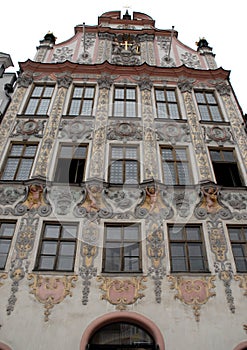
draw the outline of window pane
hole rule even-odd
[[[172,271],[174,272],[187,271],[186,263],[186,259],[184,258],[173,258],[171,264],[172,262]]]
[[[121,183],[123,182],[123,166],[122,161],[116,161],[111,164],[110,177],[110,182]]]
[[[14,233],[15,228],[15,224],[13,223],[2,223],[0,227],[0,237],[12,237]]]
[[[222,120],[221,115],[219,111],[219,108],[216,106],[210,106],[210,110],[212,117],[214,121],[220,121]]]
[[[26,145],[25,152],[24,151],[24,156],[33,157],[34,157],[36,153],[37,147],[36,145]]]
[[[204,271],[205,269],[204,263],[202,259],[203,258],[190,258],[190,270],[191,272],[196,271]]]
[[[42,93],[43,89],[43,87],[41,86],[36,86],[33,91],[32,94],[33,97],[40,97]]]
[[[2,239],[0,241],[0,253],[3,254],[8,254],[9,248],[11,241],[12,240],[8,240]]]
[[[236,258],[235,263],[236,261],[236,267],[238,272],[246,272],[247,270],[247,259],[245,258]]]
[[[215,150],[211,150],[210,153],[210,155],[213,161],[219,161],[221,160],[220,151]]]
[[[209,112],[207,106],[201,105],[199,105],[199,108],[202,120],[211,120]]]
[[[231,240],[236,241],[241,240],[241,228],[229,228],[229,235]]]
[[[162,159],[165,160],[173,160],[173,154],[171,149],[167,149],[163,148],[162,151]]]
[[[190,244],[192,243],[188,244],[188,252],[190,257],[202,257],[203,255],[201,244]]]
[[[91,100],[94,96],[94,89],[95,91],[94,87],[86,87],[85,89],[84,98],[91,98]]]
[[[3,175],[2,176],[2,180],[13,180],[15,176],[16,171],[18,166],[19,160],[17,159],[8,159],[8,160],[4,169]]]
[[[71,103],[69,113],[69,115],[79,115],[80,113],[80,107],[81,101],[79,100],[73,100]]]
[[[183,238],[183,232],[181,227],[173,226],[175,227],[170,227],[169,230],[169,234],[170,240],[182,240]]]
[[[12,145],[11,152],[10,151],[10,156],[17,156],[15,157],[21,156],[22,152],[24,148],[24,146],[22,145]]]
[[[44,270],[53,270],[54,268],[55,257],[53,256],[40,256],[39,267],[39,269]]]
[[[130,101],[126,101],[126,117],[136,117],[136,113],[135,109],[136,105],[135,102]]]
[[[175,104],[170,104],[168,105],[169,113],[170,117],[173,118],[178,118],[180,117],[179,114],[178,106]]]
[[[44,243],[43,241],[41,252],[42,255],[56,255],[57,245],[57,244],[58,243],[54,242],[45,241]]]
[[[29,114],[31,115],[35,114],[36,109],[39,101],[38,99],[30,99],[28,105],[26,109],[25,114]]]
[[[128,147],[127,149],[126,147],[126,158],[137,159],[137,148],[132,148]]]
[[[54,88],[52,87],[46,87],[43,95],[45,97],[51,97],[53,93]]]
[[[33,162],[33,159],[22,159],[21,164],[20,164],[16,178],[16,180],[24,180],[28,179],[30,174]]]
[[[187,239],[190,240],[201,240],[200,228],[198,227],[186,227]]]
[[[165,101],[165,97],[164,92],[163,90],[155,90],[155,94],[157,102],[158,101]]]
[[[222,153],[224,161],[235,162],[235,160],[234,155],[232,151],[222,151]]]
[[[73,242],[62,242],[64,243],[60,243],[59,255],[66,256],[74,256],[75,252],[75,243]]]
[[[121,240],[121,227],[113,226],[108,226],[107,229],[107,234],[106,239],[109,240]]]
[[[124,89],[120,88],[115,88],[115,98],[118,99],[124,99]]]
[[[86,157],[86,155],[87,147],[77,147],[75,148],[74,157],[72,158],[81,159],[85,159]]]
[[[119,117],[124,116],[124,102],[122,101],[115,101],[114,104],[114,116],[118,116]]]
[[[135,100],[136,96],[135,91],[136,93],[135,89],[133,89],[127,88],[126,91],[126,99],[128,100],[130,99]]]
[[[81,114],[82,115],[91,115],[92,111],[93,101],[91,100],[84,100],[82,109]]]
[[[126,161],[125,166],[125,182],[128,183],[137,183],[138,181],[138,165],[136,161]]]
[[[77,236],[77,226],[73,225],[63,225],[62,228],[62,238],[71,238],[75,239]]]
[[[61,256],[59,258],[58,256],[57,266],[57,270],[64,271],[62,270],[68,271],[72,271],[73,269],[74,262],[74,258],[73,257]]]
[[[216,104],[216,101],[214,95],[211,93],[206,93],[207,102],[210,104]]]
[[[139,259],[137,256],[136,258],[132,257],[125,257],[124,260],[124,271],[139,271]]]
[[[167,112],[167,108],[165,104],[161,103],[157,103],[157,109],[158,117],[161,118],[166,118],[168,117]]]
[[[139,232],[138,227],[133,225],[134,226],[128,226],[124,227],[124,239],[127,240],[133,240],[137,241],[139,237]]]
[[[117,159],[122,159],[123,157],[123,148],[117,147],[112,147],[112,158]]]
[[[166,93],[167,97],[167,101],[172,102],[176,102],[176,98],[175,91],[169,90],[167,90]]]
[[[50,100],[48,99],[45,99],[41,100],[37,111],[36,114],[40,115],[45,114],[47,113],[50,102]]]
[[[183,256],[185,256],[185,248],[183,243],[172,243],[171,246],[171,253],[172,257]]]
[[[198,103],[206,103],[204,96],[204,94],[202,93],[196,93],[196,98]]]
[[[62,146],[60,152],[60,157],[63,158],[67,158],[72,159],[73,149],[73,147],[71,146]]]
[[[60,233],[60,226],[52,225],[46,225],[45,228],[44,237],[49,238],[58,238]]]
[[[83,88],[81,87],[75,87],[73,93],[73,97],[76,98],[81,98],[83,93]]]

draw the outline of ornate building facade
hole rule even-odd
[[[10,105],[1,124],[0,141],[1,162],[0,185],[0,311],[0,349],[22,350],[27,349],[149,349],[171,350],[183,349],[247,350],[247,192],[247,139],[243,124],[243,115],[229,80],[229,71],[217,67],[214,53],[205,38],[200,39],[195,50],[181,43],[175,30],[157,29],[151,16],[137,12],[121,16],[121,11],[111,11],[101,15],[96,26],[78,25],[72,38],[57,45],[54,33],[49,33],[41,40],[34,59],[20,63],[20,73]]]

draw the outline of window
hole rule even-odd
[[[233,150],[221,149],[212,149],[211,148],[210,153],[217,184],[218,184],[222,186],[242,186],[242,182],[238,168],[238,167],[234,152]]]
[[[195,94],[198,106],[200,112],[201,118],[204,121],[222,121],[223,119],[216,100],[213,92],[195,92]]]
[[[57,166],[54,179],[55,182],[64,183],[78,184],[82,182],[84,177],[85,165],[87,153],[87,146],[80,145],[78,146],[66,145],[62,145],[60,148],[58,157]]]
[[[3,180],[25,180],[29,179],[37,149],[37,144],[27,143],[25,144],[12,144],[11,147],[1,178]]]
[[[184,185],[192,183],[192,178],[191,171],[188,158],[187,149],[183,148],[161,147],[161,156],[163,175],[163,180],[165,184],[172,185]]]
[[[95,87],[93,86],[75,86],[73,90],[73,91],[69,107],[68,114],[71,116],[76,116],[80,115],[87,116],[91,116],[93,111],[93,107],[95,91]]]
[[[141,272],[141,259],[140,236],[140,226],[136,224],[125,224],[121,225],[107,224],[105,227],[105,239],[103,257],[103,272]]]
[[[137,107],[136,92],[136,88],[134,87],[115,87],[114,91],[114,95],[113,116],[118,117],[136,117],[137,115]]]
[[[170,247],[171,272],[207,272],[207,262],[205,248],[203,240],[202,228],[198,225],[187,225],[185,226],[176,225],[172,226],[169,226],[168,230]]]
[[[43,229],[42,238],[37,258],[36,267],[37,270],[62,271],[74,271],[74,263],[76,250],[77,234],[77,224],[67,223],[60,224],[56,223],[46,223]]]
[[[0,269],[4,269],[7,259],[11,243],[14,234],[15,228],[15,223],[13,222],[0,222]]]
[[[180,111],[178,106],[177,97],[174,89],[155,89],[156,106],[157,110],[157,114],[158,118],[176,119],[180,119],[181,117]]]
[[[247,272],[247,226],[228,226],[228,231],[231,243],[233,255],[235,260],[236,268],[238,272]]]
[[[124,184],[122,183],[131,184],[137,184],[139,181],[139,161],[138,163],[139,155],[138,148],[134,146],[112,146],[111,149],[110,161],[109,178],[109,183]]]
[[[54,88],[53,86],[35,86],[26,108],[25,113],[27,115],[46,115],[49,107]]]
[[[113,322],[106,325],[96,331],[90,339],[87,349],[90,350],[110,349],[115,350],[119,349],[123,350],[128,349],[133,350],[131,349],[141,350],[145,349],[150,350],[158,349],[158,347],[149,333],[138,325],[133,324],[125,322]]]

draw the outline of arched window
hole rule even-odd
[[[138,349],[143,350],[145,349],[150,350],[155,349],[155,345],[154,340],[150,334],[145,330],[139,326],[130,323],[124,322],[114,322],[102,327],[93,334],[90,339],[88,346],[89,350],[110,349],[124,350],[127,349]]]

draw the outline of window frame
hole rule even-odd
[[[120,184],[137,185],[140,181],[140,149],[139,145],[133,144],[128,145],[114,144],[110,144],[109,151],[109,156],[108,177],[108,182],[112,184]],[[126,164],[128,161],[131,162],[135,162],[137,165],[137,175],[136,182],[126,182]],[[122,173],[121,173],[123,181],[121,182],[115,182],[111,181],[112,165],[115,162],[120,162],[121,160],[122,168]],[[123,157],[121,158],[113,158],[112,151],[113,148],[117,148],[122,149],[123,153]],[[135,148],[136,150],[136,158],[126,157],[126,149],[130,148]]]
[[[170,267],[171,273],[193,273],[191,274],[200,273],[207,273],[209,272],[207,252],[205,242],[203,227],[201,224],[185,224],[187,225],[179,224],[168,224],[168,237],[169,251]],[[203,270],[193,270],[191,267],[191,256],[189,252],[189,245],[194,245],[200,246],[200,249],[203,255],[197,256],[197,260],[201,256],[201,262],[203,266]],[[172,253],[172,245],[184,245],[184,255],[177,255],[176,257],[184,258],[185,265],[185,269],[175,270],[173,267],[173,261],[175,261],[174,255]],[[198,228],[200,233],[200,240],[193,239],[189,240],[188,237],[187,230],[190,228]],[[171,239],[170,234],[170,229],[175,227],[182,228],[182,239]]]
[[[167,145],[160,145],[160,155],[162,174],[162,180],[164,184],[169,185],[191,185],[194,183],[194,179],[191,165],[191,161],[188,148],[187,146],[177,146],[175,147]],[[174,183],[169,183],[165,181],[164,163],[168,162],[166,163],[172,163],[173,165],[173,169],[175,170],[176,182]],[[181,180],[179,177],[178,164],[187,164],[187,168],[189,176],[190,181],[180,184]],[[171,150],[173,159],[171,160],[172,159],[163,160],[162,153],[163,148],[164,149]],[[186,155],[186,160],[182,160],[178,159],[176,152],[178,150],[184,150]]]
[[[113,105],[112,116],[118,118],[137,118],[138,116],[138,101],[137,90],[137,86],[123,85],[116,85],[114,86],[113,95]],[[117,115],[116,111],[118,102],[123,102],[123,111],[122,115]],[[135,110],[134,115],[129,115],[128,112],[128,103],[135,103],[134,112]],[[123,98],[117,97],[116,96],[116,89],[121,89],[125,92]],[[128,90],[134,90],[135,92],[135,98],[127,98],[127,94]]]
[[[84,84],[85,85],[78,85],[74,84],[69,99],[69,101],[67,111],[67,115],[70,117],[84,116],[82,117],[89,116],[89,117],[93,116],[93,112],[95,103],[96,89],[96,85],[92,84],[88,85]],[[91,109],[91,113],[87,114],[81,113],[83,112],[84,102],[86,101],[92,101]],[[71,113],[73,101],[79,101],[79,107],[78,113]],[[94,88],[93,97],[89,97],[85,96],[88,88]],[[82,96],[80,97],[74,96],[75,90],[77,89],[82,89]]]
[[[197,105],[201,121],[206,122],[224,122],[224,119],[223,114],[220,107],[219,102],[216,96],[215,91],[205,90],[195,90],[194,92],[195,98]],[[200,106],[204,106],[206,108],[209,119],[205,119],[205,117],[202,112],[200,108]],[[217,107],[218,112],[219,116],[219,119],[212,114],[211,108],[214,108],[212,107]],[[203,95],[205,102],[199,102],[197,98],[197,94],[203,94]],[[209,101],[208,95],[214,96],[213,97],[215,101],[214,103]]]
[[[75,222],[60,222],[48,221],[43,223],[42,230],[36,257],[35,266],[34,270],[44,272],[50,271],[57,272],[74,272],[75,268],[76,255],[77,251],[77,244],[78,238],[79,224]],[[64,256],[59,254],[60,247],[63,245],[61,244],[66,242],[69,243],[74,243],[74,247],[73,262],[71,269],[58,269],[58,263],[59,257]],[[56,250],[56,254],[42,254],[43,242],[50,242],[57,243]],[[62,238],[63,229],[65,225],[69,226],[69,225],[76,228],[76,237],[70,238]],[[55,257],[53,264],[53,268],[40,268],[41,257],[43,256]],[[45,237],[46,227],[53,226],[59,228],[59,238]]]
[[[239,273],[247,273],[247,225],[234,225],[228,224],[227,227],[228,234],[231,245],[232,254],[233,256],[236,268],[236,271]],[[239,256],[236,256],[234,252],[233,246],[240,245],[243,253],[244,253],[242,259],[243,261],[244,259],[246,267],[244,270],[240,269],[239,270],[239,265],[237,261]],[[230,230],[231,229],[240,229],[240,234],[242,235],[242,239],[236,240],[231,239]],[[245,230],[246,232],[246,237],[245,239],[244,232]]]
[[[104,239],[102,257],[102,273],[111,273],[130,274],[134,274],[138,273],[139,274],[143,272],[142,259],[142,250],[141,223],[125,222],[123,223],[105,223],[104,228]],[[107,243],[120,243],[120,249],[119,264],[120,268],[117,270],[111,270],[106,267],[107,263],[107,247],[106,248]],[[124,229],[130,226],[135,226],[137,229],[138,240],[134,239],[133,240],[129,239],[124,239]],[[117,239],[107,239],[107,227],[115,227],[121,230],[121,240]],[[138,270],[125,270],[125,258],[128,258],[133,258],[138,259]],[[138,245],[138,255],[134,255],[129,257],[124,251],[124,243],[130,243],[130,245]]]
[[[209,147],[209,154],[216,183],[224,187],[240,187],[244,186],[244,183],[242,173],[238,164],[238,160],[235,149],[230,148],[226,147]],[[221,174],[224,173],[227,169],[227,175],[228,180],[231,179],[232,183],[233,184],[221,184],[219,181],[220,174],[219,173],[219,166],[221,170]],[[222,152],[231,152],[233,157],[234,161],[224,161],[224,157],[222,157]],[[211,152],[217,152],[215,151],[219,152],[221,160],[213,160],[213,158]],[[223,167],[225,171],[222,172]]]
[[[55,87],[55,85],[49,84],[35,84],[31,92],[24,109],[24,115],[31,116],[40,117],[49,115],[48,114],[48,113],[54,93]],[[46,107],[46,109],[45,113],[39,113],[39,109],[41,108],[42,102],[43,101],[49,101]],[[36,88],[42,88],[42,92],[41,92],[40,96],[37,96],[33,95],[35,91]],[[52,92],[50,96],[44,96],[45,94],[45,90],[48,88],[53,88]],[[33,108],[29,107],[30,104],[31,106],[31,100],[36,101],[38,100],[37,104]],[[28,112],[29,108],[31,108],[31,112],[35,112],[33,113]]]
[[[4,163],[3,163],[1,172],[0,173],[0,179],[3,181],[24,181],[29,179],[32,173],[33,167],[35,163],[39,145],[38,142],[11,142],[9,146],[8,151],[5,157]],[[17,179],[19,171],[21,167],[21,165],[25,159],[32,159],[32,165],[31,165],[28,177],[25,179]],[[3,177],[7,166],[10,159],[15,159],[19,162],[15,168],[14,173],[11,179],[4,179]],[[12,150],[14,145],[15,146],[23,146],[23,148],[21,152],[21,155],[11,155]],[[25,155],[25,152],[28,147],[29,146],[36,146],[36,148],[34,156],[29,156]]]
[[[161,87],[154,87],[154,92],[156,111],[156,115],[158,119],[180,120],[182,119],[182,117],[180,105],[178,97],[177,89],[175,88],[169,87],[165,88]],[[165,107],[166,113],[166,117],[162,116],[159,116],[159,112],[158,103],[163,104]],[[176,105],[177,109],[177,112],[178,116],[174,117],[173,117],[169,107],[171,105]],[[162,91],[164,94],[164,100],[157,100],[156,91]],[[169,100],[169,97],[167,97],[167,92],[170,91],[174,92],[175,96],[175,101]]]
[[[54,169],[54,173],[53,180],[56,183],[61,183],[78,184],[82,183],[85,177],[86,169],[86,164],[88,156],[88,144],[83,144],[85,143],[74,145],[76,144],[71,144],[61,143],[59,146],[57,153],[57,157],[56,162]],[[61,173],[61,164],[59,167],[59,163],[66,163],[66,159],[69,164],[68,180],[70,180],[70,176],[73,176],[70,173],[72,159],[76,165],[76,169],[71,173],[73,173],[74,181],[62,181],[61,179],[64,175],[64,174],[63,170]],[[67,147],[72,149],[72,153],[72,158],[60,157],[60,155],[62,151],[62,147]],[[75,153],[77,148],[80,148],[78,147],[85,148],[85,158],[79,158],[73,157]],[[80,167],[79,161],[83,161],[83,172],[81,176],[78,175],[78,171]]]
[[[4,262],[2,266],[0,263],[0,271],[4,271],[5,270],[12,244],[14,235],[15,235],[16,227],[16,221],[12,220],[0,220],[0,245],[3,240],[9,241],[8,246],[8,251],[4,254],[3,255],[5,255]],[[12,235],[10,235],[2,236],[2,225],[12,224],[13,226],[13,231]],[[2,255],[2,254],[0,251],[0,255]],[[0,249],[1,250],[1,247]]]

